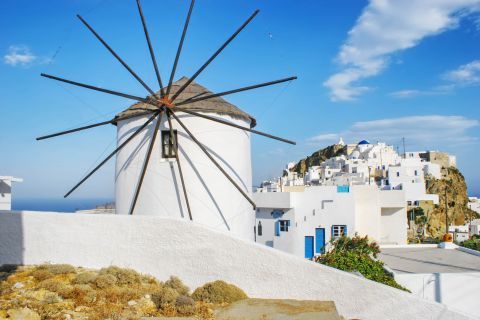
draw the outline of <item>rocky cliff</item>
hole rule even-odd
[[[324,161],[330,158],[346,154],[346,147],[341,145],[335,144],[319,150],[313,153],[305,158],[300,160],[290,171],[296,172],[300,174],[307,172],[309,167],[314,166],[318,166]]]
[[[467,188],[464,177],[458,169],[454,167],[448,168],[442,168],[442,179],[437,179],[427,176],[425,180],[427,193],[439,195],[439,204],[425,210],[428,218],[427,229],[428,233],[434,237],[442,236],[445,232],[445,189],[448,207],[448,218],[449,224],[462,225],[466,222],[477,217],[477,213],[467,208],[468,199]]]

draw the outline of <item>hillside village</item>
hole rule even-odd
[[[310,156],[287,165],[282,175],[273,181],[264,181],[254,194],[258,205],[257,214],[257,241],[285,251],[309,258],[324,252],[330,241],[342,235],[367,235],[384,245],[392,244],[399,245],[441,237],[446,232],[445,211],[445,195],[448,203],[448,226],[462,226],[479,215],[468,207],[467,187],[464,178],[456,166],[456,157],[440,151],[423,151],[399,153],[392,147],[382,142],[373,143],[363,140],[355,144],[346,144],[341,138],[338,143],[315,152]]]

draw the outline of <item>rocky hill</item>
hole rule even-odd
[[[458,169],[454,167],[442,168],[442,179],[436,179],[432,177],[426,177],[426,187],[427,193],[439,195],[439,204],[425,210],[428,217],[427,232],[434,237],[439,237],[445,233],[445,190],[447,190],[448,214],[449,223],[456,225],[462,225],[466,222],[477,217],[476,213],[467,207],[468,198],[467,187],[464,177]]]
[[[292,171],[301,174],[305,173],[309,167],[314,166],[318,166],[324,161],[330,158],[346,154],[346,146],[335,144],[336,145],[331,145],[323,149],[321,149],[313,153],[309,156],[305,158],[300,160],[291,170]]]

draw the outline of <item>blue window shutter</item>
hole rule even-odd
[[[275,223],[275,234],[276,236],[280,236],[280,222],[277,220]]]
[[[345,224],[344,232],[344,236],[347,236],[347,227]]]

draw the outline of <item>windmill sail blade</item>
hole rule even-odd
[[[185,108],[179,107],[175,107],[176,110],[197,116],[203,118],[230,126],[243,130],[256,134],[287,143],[294,145],[296,145],[296,142],[282,138],[269,134],[242,126],[233,123],[217,118],[212,117],[199,113],[190,110]]]
[[[42,73],[41,72],[41,76],[44,77],[55,80],[82,87],[89,89],[106,93],[138,101],[150,104],[150,102],[148,99],[144,98],[115,91],[94,86],[77,82],[62,78]]]
[[[130,136],[119,146],[111,153],[98,165],[68,192],[64,195],[64,198],[66,198],[82,184],[99,169],[110,159],[127,144],[146,127],[149,123],[153,121],[160,111],[156,111],[145,123]]]
[[[192,215],[189,200],[187,194],[186,187],[183,175],[183,173],[181,165],[179,158],[179,153],[178,142],[173,130],[173,128],[171,120],[171,115],[167,114],[168,123],[169,123],[170,136],[172,139],[173,145],[174,147],[176,160],[179,172],[181,182],[184,195],[190,220],[192,221]]]
[[[175,93],[171,99],[173,101],[184,91],[189,84],[195,80],[198,76],[225,48],[244,28],[248,25],[259,12],[259,10],[256,10],[235,32],[232,36],[230,36],[224,44],[206,61],[190,79]]]
[[[195,0],[191,0],[191,2],[189,10],[184,26],[181,38],[179,44],[174,62],[170,76],[167,89],[166,96],[168,96],[170,92],[172,83],[174,78],[177,66],[183,45],[185,37],[188,27],[192,11],[194,6]]]
[[[120,57],[103,39],[80,15],[77,15],[77,16],[81,21],[94,35],[107,49],[130,73],[151,95],[155,95],[155,92],[136,74]]]
[[[256,205],[253,201],[237,183],[230,176],[218,163],[212,156],[208,151],[193,135],[190,131],[176,115],[174,112],[169,109],[167,110],[171,112],[170,113],[181,126],[187,133],[190,137],[200,148],[215,165],[225,176],[235,187],[253,207],[253,209],[256,209]]]
[[[188,99],[184,101],[182,101],[176,104],[178,106],[201,101],[214,98],[232,94],[244,91],[246,91],[277,84],[289,81],[295,80],[298,78],[295,76],[287,78],[286,78],[254,85],[249,86],[236,89],[222,92],[220,93],[213,94],[206,96],[192,99]]]
[[[160,124],[161,124],[162,117],[163,115],[164,109],[163,107],[158,111],[160,111],[160,115],[157,120],[151,139],[144,162],[141,173],[140,178],[137,185],[132,203],[130,208],[129,215],[133,215],[133,214],[138,198],[143,182],[149,162],[150,158],[155,142]],[[158,112],[155,113],[158,114]]]
[[[55,133],[35,138],[37,139],[35,140],[42,140],[51,138],[63,135],[80,131],[85,130],[96,127],[115,123],[116,122],[136,117],[140,117],[141,116],[153,113],[155,111],[151,110],[153,111],[147,111],[143,113],[133,114],[133,115],[115,118],[107,121],[97,123],[85,126],[72,129]]]
[[[149,50],[151,58],[155,71],[158,83],[160,87],[162,97],[163,96],[165,95],[161,78],[153,49],[150,38],[146,23],[141,4],[140,0],[137,0],[137,5],[141,19],[145,35]]]

